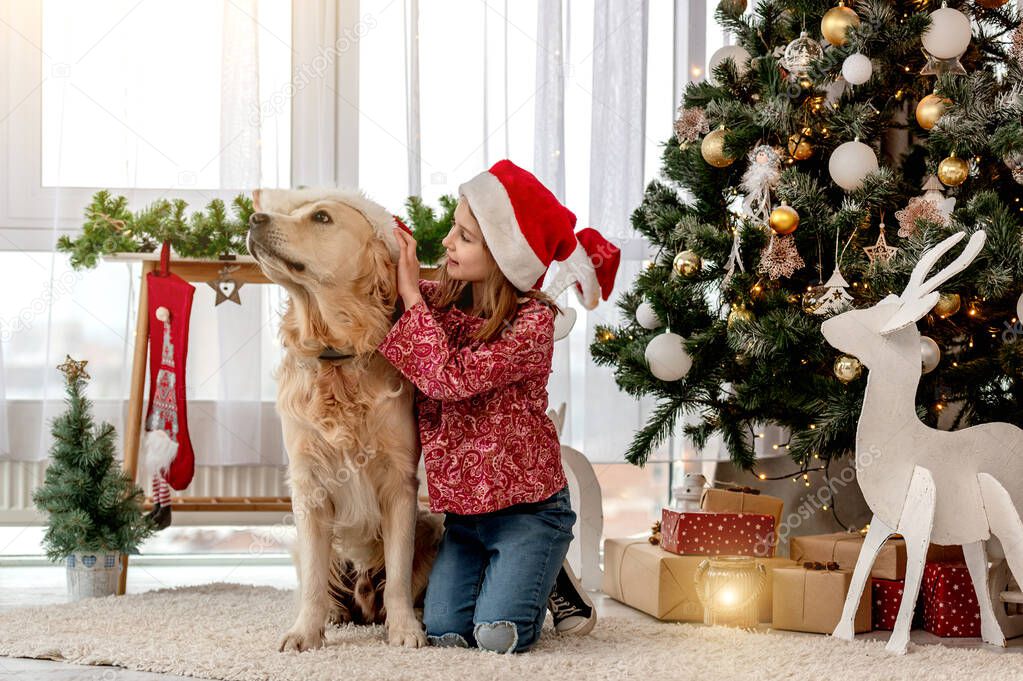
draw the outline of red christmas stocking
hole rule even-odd
[[[169,243],[165,242],[162,247],[160,269],[147,275],[149,327],[149,348],[150,388],[142,450],[146,468],[153,472],[154,517],[162,527],[169,523],[169,487],[181,491],[190,484],[194,471],[194,455],[188,432],[186,403],[185,376],[190,313],[195,287],[169,271]],[[161,516],[160,507],[165,507],[167,512]]]

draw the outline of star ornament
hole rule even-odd
[[[65,374],[66,378],[69,383],[76,381],[79,378],[91,378],[85,370],[88,360],[83,360],[77,361],[72,359],[70,355],[66,355],[66,361],[56,367]]]
[[[920,70],[920,75],[933,75],[938,76],[947,74],[960,75],[966,75],[967,72],[960,62],[961,55],[954,57],[945,59],[936,57],[927,52],[924,48],[920,48],[927,60],[926,65]]]
[[[227,266],[220,269],[218,279],[206,282],[216,293],[215,307],[216,306],[227,300],[240,305],[241,303],[239,293],[243,283],[231,278],[230,274],[239,268]]]
[[[899,250],[897,247],[889,246],[886,241],[884,227],[884,223],[881,223],[878,239],[874,246],[866,247],[863,249],[872,265],[876,262],[887,263],[891,261]]]

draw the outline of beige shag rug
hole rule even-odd
[[[1023,655],[931,645],[912,645],[906,657],[888,655],[879,641],[844,642],[824,636],[796,636],[779,632],[750,633],[737,630],[605,616],[587,637],[556,636],[548,620],[540,641],[530,652],[508,656],[474,649],[434,648],[400,649],[387,646],[381,626],[349,626],[329,630],[326,648],[303,653],[276,653],[277,638],[291,624],[296,599],[293,591],[220,583],[203,586],[160,590],[117,598],[92,599],[66,605],[15,610],[0,614],[0,655],[60,660],[80,664],[119,666],[135,670],[226,680],[420,680],[557,681],[688,679],[876,679],[885,681],[935,679],[1023,679]]]

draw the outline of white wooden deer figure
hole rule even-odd
[[[981,631],[984,642],[1005,645],[988,590],[988,570],[985,543],[993,534],[999,539],[1015,581],[1023,585],[1023,523],[1015,509],[1023,504],[1023,430],[1006,423],[986,423],[954,431],[933,430],[920,421],[915,411],[915,397],[921,372],[920,335],[915,322],[925,316],[939,299],[938,287],[968,266],[982,248],[987,235],[977,230],[957,259],[929,279],[925,277],[938,260],[965,236],[965,232],[956,233],[922,255],[902,296],[891,294],[872,307],[847,311],[824,322],[821,329],[827,342],[844,353],[856,356],[869,370],[856,437],[855,466],[860,487],[873,516],[854,571],[843,613],[833,635],[850,641],[854,637],[853,618],[879,549],[888,537],[897,532],[905,538],[908,561],[902,601],[887,650],[900,654],[906,652],[913,612],[918,597],[928,544],[962,545],[981,611]]]

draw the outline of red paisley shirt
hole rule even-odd
[[[552,363],[554,310],[538,300],[529,299],[521,305],[508,330],[487,343],[470,337],[487,320],[466,314],[453,305],[439,311],[431,306],[438,282],[421,279],[419,284],[424,300],[405,310],[379,346],[379,351],[418,388],[415,399],[431,511],[464,514],[488,513],[514,504],[544,500],[566,485],[556,427],[547,415],[547,385]]]

